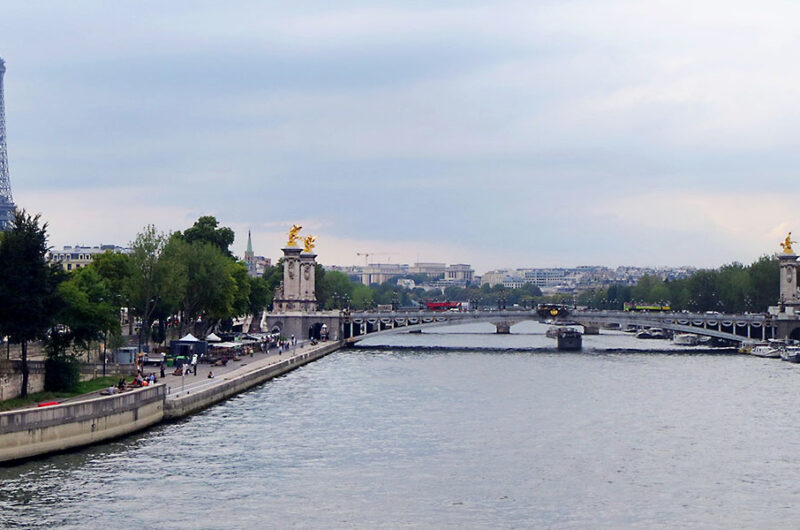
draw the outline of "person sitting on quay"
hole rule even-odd
[[[210,378],[214,378],[214,376],[212,372],[213,371],[209,371],[207,378],[212,379]]]

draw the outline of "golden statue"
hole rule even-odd
[[[315,240],[317,239],[316,236],[309,235],[304,238],[304,247],[303,252],[307,253],[311,253],[312,252],[315,245],[314,244]]]
[[[794,254],[794,252],[792,248],[792,244],[797,242],[792,240],[791,239],[791,232],[789,232],[784,242],[781,242],[780,245],[783,249],[784,250],[784,254]]]
[[[287,243],[287,247],[297,247],[297,241],[299,237],[299,233],[303,227],[299,225],[293,225],[288,234],[289,235],[289,239]]]

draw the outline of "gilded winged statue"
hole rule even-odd
[[[316,236],[309,235],[304,238],[304,247],[303,252],[307,253],[311,253],[312,252],[315,245],[314,243],[317,238]]]
[[[793,243],[796,243],[796,241],[791,240],[791,233],[790,231],[784,242],[781,242],[780,245],[783,249],[785,254],[793,254],[794,252],[792,246]]]
[[[294,224],[289,231],[288,235],[289,239],[287,243],[287,247],[297,247],[297,241],[299,238],[299,233],[302,229],[302,226]]]

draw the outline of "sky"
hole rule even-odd
[[[316,251],[322,264],[364,264],[363,252],[382,263],[444,262],[472,264],[479,273],[493,268],[604,265],[716,267],[734,261],[749,262],[776,251],[790,229],[800,234],[800,154],[800,3],[785,1],[502,1],[203,1],[3,0],[0,4],[0,57],[6,60],[5,91],[8,154],[14,202],[48,222],[51,246],[127,244],[149,223],[166,232],[187,229],[199,216],[212,215],[237,232],[233,251],[242,255],[251,229],[255,253],[277,259],[292,223],[318,238]]]

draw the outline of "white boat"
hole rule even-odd
[[[688,346],[694,346],[698,344],[699,338],[696,334],[689,333],[675,334],[673,338],[673,342],[675,345]]]
[[[750,354],[755,356],[767,358],[780,358],[781,354],[782,348],[776,346],[770,345],[755,345],[750,352]]]
[[[800,346],[786,346],[781,352],[781,359],[793,363],[800,363]]]
[[[639,331],[636,335],[636,338],[643,339],[662,339],[667,338],[662,328],[659,328],[655,327]]]

